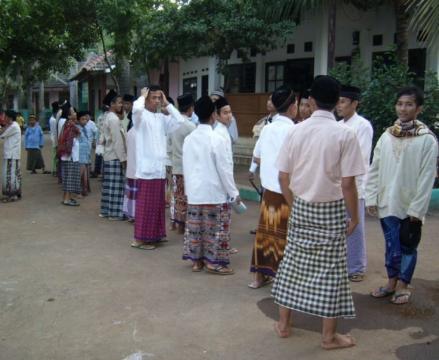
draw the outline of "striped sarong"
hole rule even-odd
[[[104,160],[101,203],[101,215],[109,217],[119,218],[123,218],[123,207],[124,189],[125,175],[122,166],[119,160],[112,160],[110,161],[105,161]]]
[[[137,241],[147,243],[156,243],[166,237],[165,216],[165,193],[166,179],[153,179],[149,180],[143,179],[136,179],[137,195],[135,207],[135,228],[134,237]]]
[[[62,161],[62,179],[63,191],[77,194],[81,194],[81,183],[80,170],[80,166],[79,162],[69,161]]]
[[[282,259],[286,243],[288,220],[290,213],[290,209],[283,196],[284,195],[268,190],[264,190],[263,197],[260,209],[260,216],[259,223],[255,239],[250,272],[257,272],[274,277],[276,274],[279,264]]]
[[[135,217],[135,208],[137,193],[136,179],[127,178],[126,181],[125,185],[125,189],[123,205],[123,211],[124,215],[130,219],[134,219]]]
[[[16,197],[20,198],[22,194],[21,190],[21,186],[22,182],[20,164],[20,160],[16,159],[3,159],[2,174],[2,194],[8,198],[17,196]]]
[[[296,197],[294,201],[290,218],[287,238],[288,242],[276,276],[272,292],[276,303],[287,308],[326,318],[334,318],[341,317],[350,318],[355,317],[355,311],[347,273],[346,256],[346,213],[344,200],[322,203],[310,203]]]
[[[230,239],[231,209],[230,204],[226,203],[225,204],[209,205],[188,205],[186,226],[184,238],[183,260],[202,261],[210,264],[227,266],[230,262],[229,258],[230,248]]]

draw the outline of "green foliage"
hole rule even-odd
[[[365,73],[363,64],[356,67],[344,64],[336,66],[330,73],[341,82],[345,84],[350,84],[358,86],[362,89],[362,95],[360,105],[358,111],[368,119],[370,120],[374,127],[374,141],[375,143],[387,127],[391,126],[396,119],[395,106],[396,100],[396,95],[399,89],[405,86],[413,85],[415,78],[413,73],[409,72],[408,67],[397,62],[393,53],[388,53],[386,61],[379,57],[373,65],[373,70],[370,77],[364,78]],[[438,119],[439,109],[439,84],[437,74],[428,71],[425,75],[425,101],[422,114],[418,118],[432,128]]]

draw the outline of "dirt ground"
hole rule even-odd
[[[239,360],[276,359],[402,359],[439,359],[439,280],[439,246],[438,242],[439,216],[431,213],[425,224],[413,286],[412,304],[403,306],[390,305],[387,300],[377,301],[368,295],[369,291],[385,281],[383,262],[384,243],[377,219],[367,218],[368,273],[364,282],[352,285],[357,312],[357,319],[340,321],[340,329],[351,333],[358,339],[358,346],[347,350],[327,352],[320,349],[320,319],[295,313],[293,337],[281,340],[274,335],[273,324],[277,317],[277,309],[270,296],[270,288],[252,290],[247,287],[253,237],[249,232],[258,222],[258,204],[248,202],[248,213],[234,216],[232,222],[232,243],[240,252],[231,258],[236,275],[221,277],[202,273],[192,273],[188,262],[181,261],[182,237],[169,231],[167,244],[154,251],[133,250],[129,245],[133,235],[133,225],[126,222],[112,222],[98,217],[100,196],[98,179],[92,181],[92,194],[81,201],[81,207],[72,208],[61,205],[61,188],[51,175],[29,175],[23,159],[23,199],[17,203],[0,204],[0,360],[97,359],[107,360],[174,359],[235,359]],[[50,165],[49,145],[44,150],[45,162]]]

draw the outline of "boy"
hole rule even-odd
[[[391,297],[392,304],[405,304],[409,302],[411,293],[408,289],[415,269],[417,257],[417,247],[420,241],[422,224],[428,208],[433,184],[436,176],[436,167],[438,152],[437,140],[435,136],[426,125],[419,121],[417,117],[421,112],[424,99],[422,91],[416,87],[405,87],[398,92],[395,107],[398,118],[394,124],[384,132],[377,142],[366,188],[366,204],[368,213],[379,216],[386,244],[385,263],[388,279],[387,284],[374,290],[371,295],[376,298]]]
[[[87,196],[90,191],[90,181],[89,183],[91,156],[91,148],[93,140],[87,128],[87,124],[89,120],[88,112],[84,111],[83,112],[79,112],[77,116],[78,120],[77,126],[80,131],[79,144],[79,161],[80,167],[81,187],[82,191],[81,192],[82,196]]]
[[[42,173],[45,174],[50,173],[45,171],[45,166],[43,157],[40,149],[44,146],[44,136],[41,128],[37,122],[35,115],[30,115],[28,125],[25,132],[25,148],[28,154],[27,159],[27,170],[32,172],[30,174],[37,174],[36,169],[42,169]]]

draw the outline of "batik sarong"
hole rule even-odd
[[[122,219],[124,217],[123,212],[124,187],[125,177],[122,166],[119,160],[112,160],[110,161],[104,161],[102,186],[101,207],[100,212],[102,216]]]
[[[156,243],[166,237],[165,210],[165,193],[166,179],[153,179],[149,180],[141,179],[136,179],[137,195],[135,206],[135,228],[134,237],[137,241],[147,243]]]
[[[82,190],[81,193],[84,197],[85,196],[91,191],[90,184],[90,165],[88,164],[80,163],[80,168],[81,188]]]
[[[79,162],[69,161],[62,161],[62,177],[63,191],[78,194],[82,193],[81,192],[80,163]]]
[[[125,184],[125,190],[123,206],[123,211],[124,215],[130,219],[134,219],[135,217],[135,211],[137,192],[136,179],[127,178]]]
[[[365,231],[365,199],[359,199],[358,204],[358,208],[359,222],[354,231],[351,235],[347,237],[347,259],[348,273],[349,275],[360,274],[364,274],[366,270],[367,262],[366,246]]]
[[[45,166],[41,151],[40,149],[27,149],[27,170],[30,171],[34,171],[38,169],[43,169],[46,167]]]
[[[186,225],[184,239],[183,260],[202,261],[210,264],[227,266],[230,262],[229,258],[230,248],[230,235],[231,209],[229,204],[225,204],[209,205],[188,205]]]
[[[14,159],[3,159],[2,174],[2,194],[8,198],[16,196],[19,198],[21,197],[21,177],[20,160]]]
[[[184,179],[183,175],[173,175],[173,196],[171,216],[171,221],[174,223],[179,225],[183,230],[186,221],[187,205],[187,196],[185,195],[184,184]]]
[[[286,248],[276,276],[272,291],[275,303],[287,308],[326,318],[344,317],[349,318],[355,317],[355,311],[347,273],[346,256],[346,211],[343,199],[337,201],[322,203],[311,203],[296,197],[294,201],[289,223]]]
[[[286,242],[288,220],[290,213],[290,209],[283,196],[284,195],[265,189],[260,209],[260,217],[255,239],[251,264],[251,272],[257,272],[274,277],[276,274],[279,264],[282,259]]]

